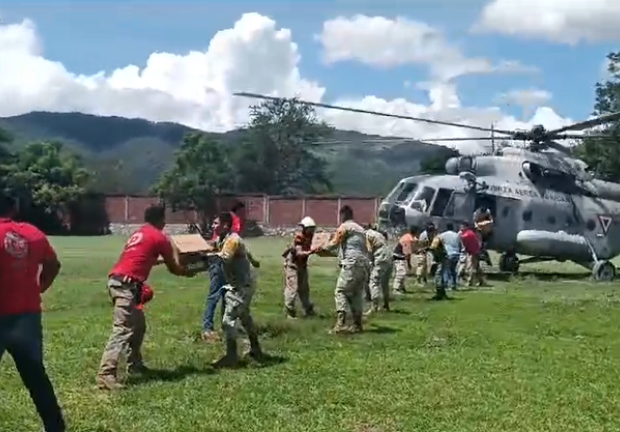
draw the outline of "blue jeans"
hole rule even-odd
[[[32,399],[47,432],[63,432],[67,429],[52,385],[46,372],[43,360],[43,337],[41,317],[41,313],[33,313],[0,317],[0,360],[6,350],[12,357],[19,374]]]
[[[444,285],[447,288],[453,290],[457,287],[457,268],[460,256],[458,255],[449,255],[444,261],[442,268],[442,277]]]
[[[224,270],[222,261],[214,258],[209,267],[209,271],[210,287],[206,302],[206,306],[203,319],[203,331],[214,331],[214,321],[216,308],[219,301],[222,300],[222,315],[225,307],[223,299],[224,295],[223,287],[226,283]]]

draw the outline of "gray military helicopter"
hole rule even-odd
[[[510,131],[371,111],[340,106],[295,100],[316,107],[457,127],[500,135],[500,139],[520,140],[529,143],[523,148],[505,147],[490,154],[454,157],[447,161],[445,175],[418,175],[402,179],[379,205],[377,223],[384,228],[403,226],[423,226],[431,220],[441,229],[464,220],[471,220],[476,209],[483,207],[489,209],[495,221],[493,233],[487,245],[488,249],[500,252],[499,269],[506,272],[517,272],[521,264],[548,261],[571,261],[589,269],[595,281],[612,281],[616,276],[616,267],[609,261],[620,254],[620,184],[597,180],[583,161],[569,157],[570,149],[556,141],[568,139],[583,139],[584,135],[574,133],[619,120],[620,113],[606,115],[553,130],[546,130],[541,124],[528,131]],[[490,140],[496,136],[433,139],[429,142],[451,141]],[[278,98],[250,93],[237,93],[238,96],[273,100]],[[520,261],[518,255],[529,256]]]

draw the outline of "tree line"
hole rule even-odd
[[[194,209],[205,215],[213,212],[218,194],[261,193],[272,195],[328,194],[334,189],[326,161],[319,150],[320,142],[329,140],[335,129],[318,118],[312,107],[289,100],[270,100],[251,107],[249,124],[239,132],[236,146],[221,142],[210,134],[195,132],[186,134],[174,156],[174,161],[150,190],[175,209]],[[35,141],[15,151],[10,134],[0,130],[0,189],[10,192],[19,198],[21,212],[24,217],[49,230],[59,225],[69,209],[104,182],[115,182],[113,166],[88,167],[82,156],[59,141]],[[620,182],[620,122],[606,126],[602,132],[604,138],[588,137],[574,147],[574,155],[585,161],[600,179]],[[608,54],[608,77],[595,85],[594,115],[600,115],[620,111],[620,52]],[[454,151],[432,157],[422,162],[421,171],[429,173],[443,173],[445,160],[459,152]]]

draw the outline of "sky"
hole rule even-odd
[[[227,1],[153,1],[1,0],[0,5],[0,118],[34,111],[77,112],[176,122],[209,131],[225,131],[247,124],[249,100],[232,96],[233,92],[243,91],[344,105],[363,109],[508,129],[525,129],[540,123],[550,129],[589,117],[592,111],[595,82],[605,78],[605,56],[616,48],[620,38],[620,2],[607,0],[403,0]],[[361,114],[322,110],[318,113],[337,128],[382,135],[424,139],[481,135],[477,132],[404,120],[393,120]]]

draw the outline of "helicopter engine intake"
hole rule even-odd
[[[457,175],[462,172],[470,172],[475,174],[475,159],[469,156],[461,156],[459,157],[453,157],[448,160],[445,165],[445,169],[447,174],[453,175]]]

